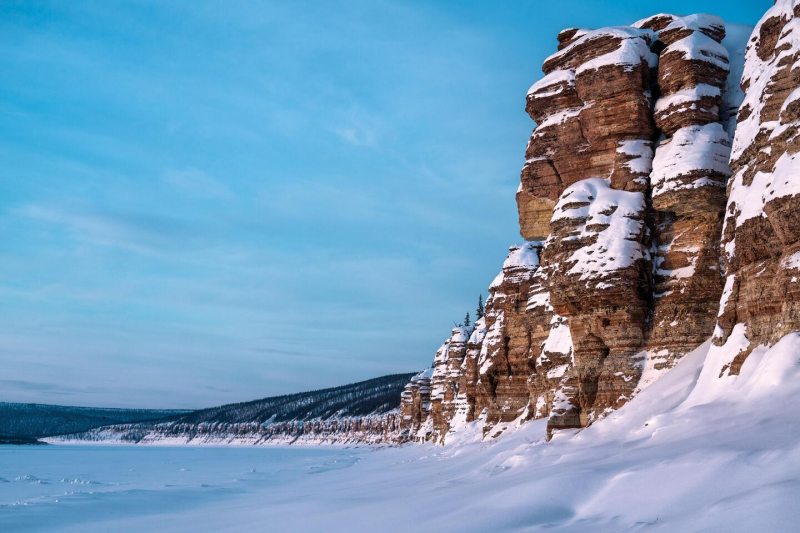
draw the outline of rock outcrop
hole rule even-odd
[[[800,62],[800,3],[795,0],[778,0],[759,22],[747,47],[745,69],[742,81],[745,98],[740,111],[731,157],[732,178],[729,183],[722,241],[726,277],[714,342],[719,345],[728,343],[736,347],[737,356],[721,363],[720,374],[738,374],[744,361],[755,347],[762,344],[771,345],[788,333],[800,329],[800,155]]]
[[[431,413],[434,428],[445,428],[454,415],[456,407],[456,400],[459,390],[462,372],[462,368],[466,355],[468,341],[473,331],[473,326],[460,326],[453,329],[451,337],[438,350],[435,358],[431,382]]]
[[[655,249],[653,269],[653,306],[647,350],[647,379],[652,379],[673,366],[678,359],[706,340],[714,330],[717,308],[723,284],[719,253],[719,246],[727,180],[731,174],[729,165],[731,136],[722,121],[741,100],[741,93],[736,85],[726,82],[732,66],[729,57],[742,47],[741,37],[726,39],[725,25],[720,18],[704,15],[675,18],[658,31],[659,39],[666,47],[660,54],[658,83],[662,94],[654,109],[655,122],[663,134],[656,150],[651,177],[651,198]]]
[[[558,37],[558,51],[543,63],[544,78],[529,88],[525,109],[537,125],[529,141],[517,197],[521,235],[528,242],[512,248],[503,270],[491,285],[485,318],[473,328],[458,328],[438,353],[430,376],[433,394],[426,403],[420,376],[408,386],[402,405],[406,438],[441,441],[475,421],[487,437],[530,419],[548,417],[548,431],[584,427],[618,408],[714,334],[716,343],[735,342],[743,349],[721,372],[737,373],[749,350],[800,329],[800,214],[800,187],[793,178],[800,118],[800,39],[795,39],[796,1],[779,0],[749,38],[753,28],[727,23],[712,15],[677,16],[663,13],[625,27],[563,30]]]
[[[550,429],[585,426],[602,414],[606,409],[619,407],[631,397],[641,372],[641,353],[645,340],[645,326],[648,313],[650,278],[649,234],[645,222],[646,206],[644,193],[614,189],[606,179],[590,178],[576,183],[564,191],[551,218],[551,234],[545,245],[543,257],[547,285],[550,291],[550,302],[556,313],[567,318],[574,348],[569,389],[564,400],[571,406],[568,410],[562,400],[562,412],[550,416]]]
[[[519,209],[521,235],[528,240],[543,240],[550,234],[549,221],[554,207],[563,191],[572,184],[591,177],[608,176],[616,188],[644,192],[653,152],[652,142],[655,132],[652,116],[651,79],[658,59],[651,49],[653,31],[629,27],[616,27],[590,31],[567,30],[561,33],[559,51],[545,61],[543,69],[546,76],[528,91],[526,111],[537,124],[528,144],[517,200]]]
[[[400,411],[402,416],[404,432],[404,440],[416,439],[424,441],[430,438],[432,431],[432,422],[430,418],[431,408],[431,379],[435,369],[429,368],[413,376],[402,393]]]
[[[532,370],[530,356],[530,326],[526,312],[528,297],[533,277],[539,266],[539,245],[532,243],[521,245],[512,247],[501,272],[489,287],[490,294],[486,302],[485,327],[486,331],[477,363],[478,381],[474,409],[478,412],[484,412],[484,417],[489,424],[510,422],[521,416],[529,401],[528,380]]]

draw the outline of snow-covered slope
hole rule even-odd
[[[793,333],[770,349],[760,348],[745,362],[740,375],[723,381],[703,371],[713,367],[721,349],[706,342],[619,410],[586,429],[561,431],[548,443],[544,419],[530,422],[495,439],[484,440],[478,422],[469,430],[448,437],[448,446],[416,445],[370,454],[353,469],[327,482],[335,486],[336,497],[324,495],[331,485],[322,485],[314,516],[302,518],[294,527],[313,529],[328,523],[327,531],[380,531],[381,522],[392,523],[396,530],[449,531],[686,532],[795,532],[800,516],[797,500],[800,484],[800,335]],[[358,523],[347,520],[352,507],[336,508],[340,503],[358,501]],[[264,518],[278,518],[288,507],[282,506],[264,512]]]

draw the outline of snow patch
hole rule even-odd
[[[591,243],[574,251],[567,262],[571,265],[568,274],[579,274],[581,280],[598,278],[628,267],[644,257],[641,244],[637,240],[643,229],[644,223],[642,219],[645,207],[645,199],[642,193],[612,189],[608,181],[600,178],[590,178],[576,183],[565,190],[555,207],[552,222],[580,219],[584,223],[567,239],[585,239]]]
[[[689,126],[678,130],[671,139],[660,144],[654,157],[652,178],[653,195],[657,196],[672,191],[709,186],[725,187],[725,183],[703,177],[695,177],[690,183],[685,183],[680,179],[697,171],[709,171],[728,177],[731,173],[728,161],[730,154],[730,142],[727,134],[720,123],[711,123],[700,126]]]

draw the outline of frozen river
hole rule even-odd
[[[81,531],[136,530],[144,525],[161,524],[165,529],[205,531],[205,527],[240,505],[253,504],[250,512],[256,512],[270,505],[283,505],[301,495],[312,496],[313,475],[353,466],[367,450],[324,447],[147,447],[125,446],[0,446],[0,532]],[[230,523],[242,518],[240,507]],[[252,503],[251,495],[262,495],[258,503]]]

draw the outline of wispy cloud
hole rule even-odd
[[[9,36],[0,45],[8,80],[1,111],[16,119],[0,129],[5,168],[0,185],[0,367],[19,383],[0,385],[18,397],[35,398],[91,383],[103,384],[108,402],[174,406],[176,397],[197,406],[321,386],[424,365],[452,318],[463,316],[461,294],[468,305],[496,272],[507,241],[516,238],[512,190],[502,195],[508,224],[498,222],[497,182],[516,183],[519,161],[494,155],[500,145],[519,155],[518,143],[531,128],[516,104],[531,80],[520,65],[530,54],[515,35],[531,36],[524,24],[499,47],[488,46],[469,11],[393,0],[264,4],[250,0],[150,6],[145,13],[133,3],[112,7],[82,0],[58,9],[14,4],[21,16],[0,17],[0,26]],[[486,104],[510,101],[527,131],[519,135],[496,108],[476,117]],[[473,252],[500,240],[498,256]],[[126,383],[108,386],[115,375]],[[511,58],[498,69],[496,58]]]
[[[13,391],[26,392],[32,392],[44,395],[57,396],[69,396],[83,394],[92,394],[102,392],[102,389],[95,387],[90,387],[82,388],[66,386],[62,384],[44,382],[21,380],[12,380],[7,379],[0,380],[0,384],[3,388],[5,393]]]
[[[88,211],[71,211],[59,208],[32,204],[15,210],[14,214],[55,227],[69,234],[75,241],[100,246],[120,248],[137,253],[152,253],[158,250],[173,248],[181,240],[185,240],[188,229],[174,219],[159,216],[128,213],[104,213]],[[185,239],[178,239],[181,234]]]
[[[360,147],[366,147],[370,148],[378,146],[381,136],[380,131],[382,127],[379,120],[364,109],[358,106],[352,106],[348,108],[336,110],[333,115],[334,124],[330,126],[330,130],[342,140],[349,144]]]
[[[300,218],[313,220],[326,219],[332,224],[340,223],[344,220],[370,220],[375,223],[388,211],[383,199],[378,197],[364,186],[348,185],[341,180],[336,184],[329,181],[289,180],[268,187],[263,187],[259,194],[259,200],[268,209],[270,214],[292,220]]]
[[[220,199],[230,199],[236,197],[231,189],[222,182],[214,178],[201,170],[194,168],[180,170],[168,170],[163,173],[162,180],[180,192],[201,197]]]

